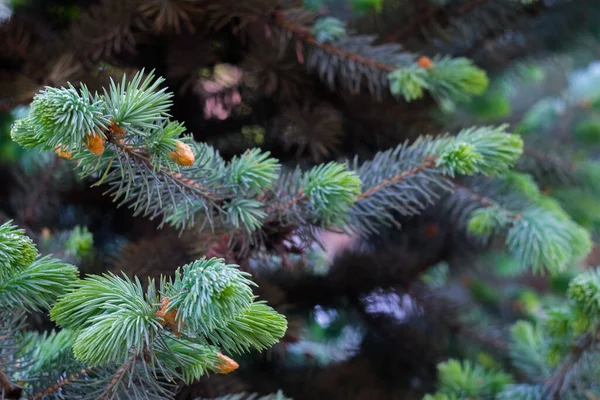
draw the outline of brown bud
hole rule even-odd
[[[169,158],[170,158],[177,164],[183,166],[189,166],[193,164],[195,160],[194,154],[190,146],[180,141],[176,141],[176,149],[169,154]]]
[[[52,234],[50,229],[48,227],[44,227],[42,230],[42,237],[44,241],[45,241],[49,240]]]
[[[64,151],[60,144],[55,148],[55,153],[60,157],[66,159],[70,159],[73,157],[73,153],[65,150]]]
[[[432,60],[430,58],[426,57],[421,57],[417,62],[417,63],[421,68],[429,70],[433,68],[434,65]]]
[[[164,324],[167,324],[176,325],[176,319],[177,309],[173,309],[169,311],[167,311],[168,309],[169,301],[166,297],[161,300],[161,308],[160,310],[156,312],[156,316],[163,319]]]
[[[217,356],[221,362],[218,366],[217,369],[217,373],[222,374],[226,374],[230,373],[235,370],[239,367],[238,363],[232,359],[226,356],[221,353],[218,353]]]
[[[102,155],[105,149],[104,143],[105,145],[105,139],[98,134],[91,134],[86,137],[86,146],[89,151],[93,154],[97,156]]]

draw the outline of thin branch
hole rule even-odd
[[[561,397],[561,392],[565,384],[567,376],[574,366],[579,362],[582,357],[596,342],[594,335],[591,333],[586,333],[580,337],[577,344],[573,347],[568,357],[568,358],[550,381],[547,387],[549,398],[555,400],[559,400]]]
[[[107,389],[106,394],[100,400],[110,400],[114,394],[115,390],[117,386],[124,376],[133,365],[137,362],[138,354],[133,353],[123,365],[118,369],[109,383]]]
[[[368,189],[357,197],[358,200],[364,199],[382,190],[391,185],[397,184],[407,179],[408,178],[417,174],[436,167],[436,163],[439,157],[426,157],[421,164],[411,169],[398,174],[393,177],[389,179],[385,179],[378,184]]]
[[[90,370],[82,369],[82,370],[73,374],[66,378],[60,378],[57,383],[43,390],[39,391],[33,395],[29,397],[29,400],[37,400],[47,396],[51,394],[56,393],[63,387],[67,385],[79,377],[79,376],[87,374]]]
[[[6,398],[10,398],[11,394],[21,390],[19,388],[12,384],[6,375],[0,371],[0,395],[6,394],[8,397]],[[18,398],[20,396],[18,396],[14,398]]]
[[[299,24],[294,23],[287,20],[282,12],[276,11],[274,14],[274,21],[284,29],[290,32],[295,36],[297,40],[302,41],[310,45],[321,49],[328,53],[333,54],[343,59],[364,65],[368,67],[377,69],[382,71],[391,72],[395,71],[398,68],[393,65],[388,64],[372,60],[366,57],[360,55],[334,46],[327,43],[319,42],[312,34],[309,29]]]
[[[452,182],[457,191],[462,191],[468,194],[471,199],[479,203],[485,207],[491,207],[497,204],[494,201],[474,191],[470,188],[464,185],[459,183],[455,180],[452,180]]]

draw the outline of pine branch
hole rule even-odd
[[[50,395],[55,394],[61,390],[65,386],[70,384],[74,381],[79,378],[83,375],[87,375],[90,370],[83,369],[80,371],[72,374],[64,378],[62,377],[53,385],[37,392],[30,396],[29,395],[29,400],[38,400]]]
[[[410,101],[423,97],[425,91],[430,92],[434,98],[440,100],[449,98],[456,99],[467,99],[482,93],[486,89],[488,82],[485,73],[472,65],[470,61],[462,58],[452,59],[446,56],[436,56],[433,60],[426,57],[417,58],[414,54],[403,51],[399,45],[372,45],[374,37],[363,35],[347,36],[338,22],[332,18],[319,21],[311,28],[302,24],[309,18],[304,14],[295,10],[279,11],[273,13],[274,30],[278,32],[283,46],[293,39],[295,43],[298,62],[302,64],[306,63],[309,69],[316,70],[322,80],[334,90],[339,77],[344,86],[353,93],[360,92],[364,82],[373,97],[379,101],[383,99],[384,93],[389,91],[393,95],[406,101]],[[321,24],[324,20],[330,22]]]
[[[583,335],[573,347],[570,353],[559,369],[551,379],[545,388],[546,394],[550,400],[558,400],[561,398],[564,385],[568,375],[586,352],[589,351],[592,346],[596,344],[595,334],[588,333]]]
[[[234,265],[227,265],[220,259],[202,259],[183,267],[172,280],[161,279],[160,298],[154,281],[150,280],[145,294],[138,279],[121,278],[111,274],[100,276],[91,275],[77,281],[78,272],[74,267],[60,263],[47,257],[39,257],[31,241],[19,230],[8,223],[0,226],[0,338],[1,389],[5,391],[18,388],[11,381],[13,376],[24,382],[23,389],[36,399],[60,393],[76,397],[83,393],[85,398],[170,398],[178,381],[192,382],[209,372],[228,373],[236,369],[239,364],[221,353],[216,345],[239,354],[253,349],[263,350],[272,346],[285,334],[287,323],[284,317],[262,302],[256,300],[250,287],[256,285]],[[51,307],[50,316],[63,330],[51,334],[22,333],[22,319],[17,312]],[[242,166],[238,163],[237,172],[243,176]]]

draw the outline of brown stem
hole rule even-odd
[[[40,391],[29,397],[29,400],[36,400],[57,392],[63,387],[67,385],[79,377],[79,376],[87,374],[89,370],[84,369],[65,378],[61,378],[57,383],[52,386],[47,388],[44,390]]]
[[[319,42],[306,27],[286,20],[284,14],[277,10],[274,14],[274,21],[284,29],[290,32],[298,39],[312,46],[322,49],[328,53],[333,54],[341,58],[373,68],[383,71],[392,72],[397,69],[395,66],[388,64],[372,60],[366,57],[360,55],[331,45],[327,43]]]
[[[438,159],[437,157],[426,157],[421,164],[409,170],[405,171],[389,179],[385,179],[378,184],[368,189],[357,197],[358,200],[366,198],[376,193],[390,185],[396,184],[401,182],[412,176],[413,176],[419,173],[435,167]]]
[[[208,198],[218,198],[218,194],[204,190],[198,183],[184,176],[183,174],[171,171],[164,167],[160,167],[159,171],[175,181],[180,185],[185,187]],[[115,146],[117,148],[144,163],[148,168],[152,169],[154,168],[151,162],[150,155],[123,143],[121,141],[111,141]]]
[[[100,400],[109,400],[113,396],[116,387],[119,382],[126,373],[129,368],[137,361],[138,354],[133,353],[129,358],[117,371],[111,380],[107,391],[105,395]]]
[[[15,398],[15,399],[20,397],[20,395],[15,395],[20,392],[20,389],[11,383],[7,376],[4,373],[0,372],[0,395],[5,394],[7,399],[11,398]]]
[[[473,190],[466,186],[461,184],[454,180],[451,180],[456,189],[468,193],[469,197],[473,200],[479,203],[485,207],[492,207],[495,203],[490,199],[478,193],[473,191]]]
[[[454,180],[452,180],[454,187],[467,193],[471,199],[479,203],[484,207],[491,207],[498,205],[494,201],[474,191],[470,188],[459,183]],[[520,213],[516,213],[509,210],[503,208],[507,215],[510,219],[511,223],[521,220],[522,217]]]

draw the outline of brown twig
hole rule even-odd
[[[44,390],[40,391],[29,397],[29,400],[37,400],[59,391],[63,386],[67,385],[79,377],[79,376],[87,374],[89,370],[84,369],[65,378],[60,378],[57,383],[52,386],[47,388]]]
[[[7,399],[15,397],[15,399],[20,397],[20,395],[15,395],[21,391],[17,386],[13,385],[5,374],[0,371],[0,397],[3,393]]]
[[[117,371],[109,383],[108,389],[105,395],[100,399],[105,400],[109,400],[113,396],[116,387],[119,382],[126,373],[129,368],[136,362],[139,355],[134,352],[129,358]]]
[[[307,28],[299,24],[294,23],[287,20],[281,11],[276,11],[274,14],[274,21],[284,29],[292,33],[297,39],[315,47],[322,49],[328,53],[333,54],[341,58],[373,68],[383,71],[392,72],[397,69],[395,66],[388,64],[372,60],[366,57],[360,55],[334,46],[327,43],[323,43],[318,41]]]
[[[453,185],[457,189],[468,193],[469,197],[480,204],[485,207],[491,207],[496,204],[490,199],[480,194],[475,192],[468,187],[459,183],[455,180],[452,180]]]
[[[409,170],[403,172],[389,179],[384,179],[378,184],[368,189],[357,197],[358,200],[364,199],[374,194],[388,186],[396,184],[401,182],[412,176],[413,176],[419,173],[435,167],[438,159],[437,157],[426,157],[421,164]]]

